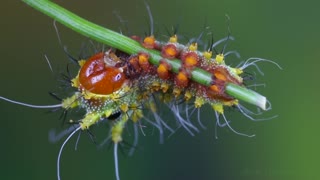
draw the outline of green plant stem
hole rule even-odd
[[[129,54],[136,54],[140,52],[147,52],[150,56],[150,63],[157,65],[159,64],[161,59],[163,59],[158,51],[143,48],[137,41],[118,33],[88,21],[82,18],[58,5],[50,1],[46,0],[23,0],[23,2],[47,15],[52,18],[68,27],[73,30],[83,35],[114,48],[120,50]],[[226,87],[226,93],[239,99],[244,101],[258,106],[264,109],[265,105],[261,105],[261,102],[257,103],[254,99],[266,99],[263,96],[253,91],[246,89],[245,92],[243,87],[233,84],[232,85],[228,84]],[[208,72],[204,70],[199,68],[195,68],[191,74],[191,79],[203,85],[209,86],[212,81],[212,75]],[[172,71],[176,73],[178,72],[181,66],[180,60],[176,59],[167,62],[172,65]]]
[[[244,100],[248,103],[253,104],[263,109],[264,111],[266,108],[266,101],[267,103],[266,97],[263,96],[255,92],[244,87],[230,83],[226,85],[226,90],[228,93],[230,95],[235,97],[235,96],[239,99]]]

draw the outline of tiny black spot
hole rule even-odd
[[[118,118],[121,114],[120,110],[119,112],[117,112],[113,114],[106,118],[109,120],[114,120]]]

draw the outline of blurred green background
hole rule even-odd
[[[119,154],[121,179],[204,179],[319,179],[320,146],[319,137],[319,92],[318,70],[320,55],[319,40],[320,24],[319,1],[239,1],[235,0],[215,1],[194,1],[189,0],[171,1],[166,0],[158,1],[149,0],[158,34],[166,34],[163,27],[169,27],[180,24],[179,32],[190,37],[198,36],[202,31],[205,24],[211,27],[217,40],[227,35],[226,13],[231,19],[230,26],[232,35],[237,39],[228,46],[239,51],[243,60],[252,57],[261,57],[274,60],[283,67],[282,71],[267,63],[261,63],[260,67],[265,72],[265,76],[258,76],[257,83],[264,82],[268,85],[264,88],[257,88],[257,91],[266,96],[272,103],[273,109],[261,117],[279,115],[276,119],[260,122],[253,122],[236,112],[226,112],[234,128],[242,132],[257,134],[253,139],[236,135],[226,128],[218,128],[219,139],[214,139],[213,113],[208,109],[202,111],[202,122],[208,126],[194,137],[181,130],[166,140],[161,146],[158,142],[158,133],[140,138],[139,147],[132,157]],[[1,35],[0,95],[24,102],[36,104],[54,104],[58,102],[48,95],[49,91],[64,91],[58,88],[57,78],[60,72],[65,72],[68,60],[59,44],[53,24],[53,20],[38,12],[19,1],[4,0],[0,8]],[[30,179],[35,180],[56,179],[56,159],[62,140],[55,144],[48,142],[48,133],[50,129],[62,130],[59,113],[49,113],[45,110],[32,109],[0,101],[1,134],[0,157],[0,179]],[[133,34],[143,35],[149,28],[149,21],[143,0],[95,0],[89,1],[61,0],[56,2],[85,18],[117,31],[121,25],[118,18],[113,14],[114,10],[124,19],[128,21],[129,30]],[[78,149],[74,150],[74,139],[70,141],[62,155],[61,171],[62,179],[115,179],[112,150],[107,148],[98,149],[85,134],[82,134]],[[58,24],[62,42],[74,56],[78,56],[81,46],[87,39]],[[44,56],[45,54],[50,59],[54,72],[50,71]],[[240,62],[231,56],[226,62],[234,65]],[[101,126],[94,129],[108,130]],[[104,136],[98,136],[100,141]]]

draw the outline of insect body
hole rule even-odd
[[[111,93],[120,89],[124,83],[126,79],[124,74],[123,69],[115,67],[114,64],[108,64],[111,58],[103,53],[98,53],[85,62],[82,67],[79,73],[79,82],[82,89],[96,94],[107,95]],[[114,63],[114,60],[109,63]]]
[[[163,135],[168,131],[172,134],[179,128],[184,129],[192,135],[199,130],[192,120],[190,115],[198,109],[198,121],[201,127],[204,127],[200,120],[200,108],[205,105],[211,106],[216,116],[216,125],[222,127],[227,126],[232,131],[237,134],[250,137],[255,136],[241,133],[232,128],[224,113],[224,107],[236,107],[243,114],[251,119],[252,112],[240,105],[238,99],[226,93],[226,87],[230,84],[245,87],[242,76],[243,71],[250,66],[255,66],[261,72],[259,68],[255,63],[260,61],[275,62],[258,58],[251,58],[235,67],[228,66],[225,61],[225,57],[232,52],[225,52],[216,53],[214,57],[212,49],[218,44],[234,38],[228,37],[213,43],[207,51],[199,51],[197,42],[190,42],[186,45],[179,43],[177,35],[172,35],[167,42],[161,42],[156,39],[151,29],[151,35],[146,37],[142,40],[135,35],[133,39],[140,43],[142,47],[158,52],[162,58],[159,64],[152,65],[150,60],[151,56],[148,52],[141,51],[136,54],[127,54],[116,49],[112,49],[95,54],[86,60],[79,60],[80,69],[71,81],[71,85],[75,90],[71,96],[63,99],[61,104],[44,106],[32,105],[11,100],[0,96],[0,99],[25,106],[36,108],[55,108],[60,107],[66,111],[75,108],[83,109],[85,113],[81,119],[71,121],[75,128],[69,131],[70,135],[65,140],[60,149],[57,162],[57,176],[60,180],[60,160],[64,146],[76,132],[89,130],[94,125],[105,119],[110,120],[110,131],[109,136],[114,146],[115,170],[117,180],[121,179],[119,175],[117,153],[118,145],[123,142],[125,129],[130,122],[134,128],[134,137],[133,148],[138,144],[138,128],[147,124],[159,130],[160,142],[163,142]],[[201,69],[209,74],[209,87],[193,81],[192,75],[193,69]],[[159,114],[156,102],[162,102],[172,113],[174,118],[164,121]],[[179,68],[173,69],[172,62],[179,62]],[[222,122],[219,121],[222,116]]]
[[[58,175],[58,179],[60,180],[60,160],[64,146],[75,133],[81,130],[88,130],[92,126],[105,119],[110,120],[111,127],[109,136],[114,145],[116,176],[119,180],[119,175],[117,154],[118,144],[123,142],[123,137],[124,129],[130,122],[135,128],[133,147],[137,145],[138,139],[138,128],[148,124],[159,130],[160,138],[160,142],[163,142],[164,133],[167,131],[174,133],[176,129],[183,128],[192,135],[199,130],[190,119],[192,113],[181,109],[188,108],[199,111],[202,106],[207,104],[211,106],[216,115],[216,125],[228,127],[237,134],[250,137],[255,136],[241,133],[233,129],[230,125],[224,114],[224,106],[228,107],[232,106],[236,107],[246,116],[253,119],[250,115],[250,111],[239,104],[237,99],[229,95],[225,91],[227,84],[235,84],[240,86],[244,86],[241,75],[244,69],[252,65],[257,67],[255,63],[259,61],[264,61],[273,62],[265,59],[249,59],[235,68],[226,65],[224,54],[217,54],[213,59],[211,51],[199,52],[196,43],[185,45],[179,43],[176,34],[170,38],[168,42],[160,42],[155,40],[154,36],[146,38],[140,45],[158,50],[163,58],[158,66],[150,64],[149,60],[150,56],[146,52],[130,55],[113,49],[95,54],[86,60],[79,60],[80,69],[75,77],[70,81],[75,90],[72,96],[63,99],[61,104],[44,106],[40,106],[23,103],[11,100],[0,96],[0,99],[26,106],[36,108],[55,108],[60,107],[66,110],[74,108],[84,109],[85,113],[81,119],[72,122],[75,126],[71,133],[66,139],[60,149],[57,163]],[[210,86],[206,86],[193,82],[190,73],[195,68],[201,68],[211,74],[211,82]],[[169,122],[163,120],[159,114],[155,101],[161,102],[168,107],[174,116]],[[174,60],[179,60],[182,62],[179,72],[173,73],[169,62]],[[201,127],[203,126],[198,112],[198,121]],[[151,113],[152,118],[145,115],[147,110]],[[223,123],[218,119],[222,117]]]

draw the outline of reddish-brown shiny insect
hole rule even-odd
[[[105,58],[106,54],[101,52],[93,56],[88,60],[85,63],[82,67],[79,74],[79,78],[80,86],[86,90],[96,94],[105,95],[110,94],[120,89],[126,80],[126,77],[121,68],[118,68],[107,64],[105,60]]]

